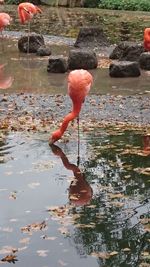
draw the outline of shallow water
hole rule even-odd
[[[16,255],[16,266],[72,266],[94,266],[138,266],[142,262],[149,262],[149,231],[148,220],[150,209],[149,193],[150,171],[150,137],[142,136],[140,132],[132,131],[122,131],[108,128],[104,129],[91,129],[87,132],[80,132],[79,152],[77,146],[77,135],[76,130],[72,135],[69,143],[58,142],[58,146],[48,147],[48,134],[27,134],[19,133],[5,134],[1,137],[0,148],[0,232],[1,239],[0,254],[2,260],[7,255]],[[6,266],[11,264],[5,262]]]
[[[4,93],[4,91],[10,93],[21,93],[19,92],[31,93],[66,94],[66,78],[67,74],[56,74],[47,72],[48,57],[38,57],[33,54],[27,55],[19,52],[17,45],[17,40],[4,39],[0,45],[0,65],[5,64],[2,75],[0,72],[0,93]],[[150,72],[142,72],[141,76],[137,78],[125,78],[127,79],[113,78],[109,77],[109,73],[107,67],[102,69],[90,70],[94,77],[94,84],[91,93],[96,94],[119,94],[124,95],[145,94],[150,92],[149,88]],[[51,47],[52,55],[62,55],[67,56],[69,51],[72,47],[67,38],[63,40],[64,44],[59,45],[55,45],[55,36],[50,40],[46,39],[50,46]],[[3,86],[5,82],[6,86]]]
[[[9,267],[12,262],[19,266],[55,267],[64,266],[94,267],[103,266],[131,266],[135,267],[144,262],[149,262],[149,221],[150,203],[149,198],[150,192],[149,188],[150,178],[150,135],[145,136],[139,131],[125,131],[111,128],[97,129],[90,128],[80,134],[80,145],[78,150],[78,140],[76,130],[72,133],[68,143],[59,142],[57,146],[48,147],[48,134],[33,133],[33,134],[0,132],[0,239],[0,257]],[[10,93],[61,94],[66,94],[66,74],[51,74],[47,72],[48,57],[42,58],[36,56],[19,53],[16,40],[4,39],[0,48],[0,65],[5,64],[0,70],[1,93]],[[140,78],[116,79],[109,78],[108,69],[99,69],[91,71],[94,77],[94,83],[91,93],[95,94],[116,94],[129,95],[149,93],[149,72],[143,72]],[[67,43],[60,46],[51,42],[52,54],[62,54],[67,56],[71,45]]]

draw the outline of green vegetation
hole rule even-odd
[[[141,11],[150,11],[150,0],[85,0],[84,3],[84,7],[91,8],[109,9],[112,10],[122,10]],[[45,2],[50,4],[51,5],[59,4],[59,1],[55,0],[31,0],[29,1],[36,4],[40,4]],[[5,0],[5,3],[8,4],[17,4],[22,1],[20,0]]]
[[[85,0],[84,6],[86,7],[90,7],[94,8],[95,7],[99,7],[100,3],[100,0]]]
[[[150,11],[150,0],[85,0],[85,7],[95,7],[104,9],[117,10],[123,10],[140,11]]]
[[[100,8],[116,10],[124,10],[141,11],[150,11],[150,1],[148,0],[100,0],[98,6]]]

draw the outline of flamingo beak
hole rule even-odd
[[[30,14],[30,13],[24,6],[23,8],[26,13]]]
[[[53,139],[51,137],[49,140],[49,144],[51,147],[54,143]]]

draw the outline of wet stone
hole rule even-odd
[[[42,35],[38,34],[31,33],[28,38],[28,35],[22,36],[18,41],[18,48],[20,52],[21,52],[28,53],[26,52],[32,53],[36,53],[40,47],[44,45],[44,39]]]
[[[67,61],[65,58],[61,57],[53,56],[54,57],[50,57],[49,60],[48,64],[47,69],[48,72],[57,73],[64,73],[68,70],[68,66]]]
[[[43,45],[44,46],[40,46],[38,49],[36,54],[39,56],[50,56],[51,55],[51,51],[50,47]]]
[[[79,69],[93,69],[97,68],[98,64],[98,60],[95,52],[91,51],[79,50],[71,50],[69,54],[68,62],[68,66],[70,70]]]
[[[139,60],[139,62],[141,69],[150,70],[150,52],[145,52],[141,54]]]
[[[136,77],[140,76],[140,71],[139,64],[137,62],[123,61],[119,61],[121,62],[117,62],[110,64],[109,69],[109,75],[112,77]]]
[[[140,55],[144,52],[144,49],[143,44],[138,43],[134,42],[130,42],[127,41],[123,42],[122,42],[117,45],[112,52],[109,57],[111,59],[118,59],[124,61],[137,61],[138,63]]]
[[[84,27],[80,28],[80,30],[78,36],[74,45],[76,47],[83,48],[81,47],[86,47],[95,48],[97,46],[108,46],[109,44],[109,42],[102,28],[97,26],[92,26],[94,27]]]

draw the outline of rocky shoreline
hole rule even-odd
[[[1,93],[0,96],[0,130],[19,131],[43,131],[48,132],[57,127],[62,120],[63,116],[67,114],[71,109],[71,102],[69,96],[59,95],[46,95],[48,94],[38,95],[21,93],[17,94]],[[115,126],[120,127],[140,128],[144,131],[150,131],[150,96],[149,92],[145,94],[129,96],[113,95],[92,95],[88,96],[83,106],[81,114],[81,126],[84,131],[88,127]],[[74,40],[69,38],[66,38],[61,41],[67,45],[72,44]],[[17,38],[21,35],[17,35],[13,32],[8,34],[8,38]],[[62,37],[58,37],[60,41]]]
[[[35,95],[20,93],[22,94],[0,94],[0,130],[9,131],[30,131],[51,132],[53,129],[58,127],[63,118],[71,109],[71,102],[69,96],[59,95]],[[91,95],[87,97],[82,109],[80,117],[81,128],[84,132],[88,128],[107,126],[111,126],[130,129],[136,128],[148,132],[150,131],[150,96],[146,95],[126,96],[100,95],[102,96]]]

